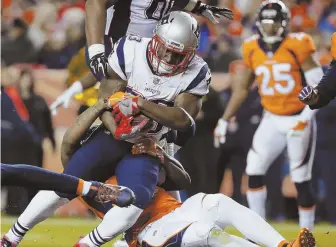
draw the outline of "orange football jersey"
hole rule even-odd
[[[331,54],[334,60],[335,58],[336,60],[336,31],[334,34],[333,32],[331,43]]]
[[[255,35],[245,41],[242,46],[243,52],[243,59],[245,66],[253,71],[256,77],[258,83],[259,91],[261,98],[261,103],[265,110],[278,115],[289,115],[294,114],[300,111],[304,108],[304,104],[297,97],[302,88],[305,79],[302,72],[301,67],[302,63],[316,50],[315,46],[310,36],[304,33],[290,33],[285,39],[274,53],[264,51],[259,44],[259,35]]]
[[[157,187],[155,193],[154,197],[152,201],[144,210],[136,222],[126,233],[126,237],[129,247],[135,247],[137,243],[137,238],[139,233],[149,224],[157,220],[167,214],[171,212],[182,205],[182,203],[178,201],[167,193],[164,189]],[[105,183],[117,185],[117,181],[115,176],[114,176]]]

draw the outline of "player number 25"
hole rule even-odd
[[[295,86],[295,81],[291,74],[290,73],[291,69],[291,65],[287,63],[283,63],[279,64],[272,64],[271,69],[268,67],[263,65],[256,68],[255,71],[256,76],[263,76],[260,89],[263,95],[274,95],[276,91],[281,94],[287,94],[291,92],[294,88]],[[274,85],[270,86],[271,77],[272,79],[273,77]]]

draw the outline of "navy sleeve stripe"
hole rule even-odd
[[[121,38],[118,44],[117,50],[117,54],[119,65],[122,71],[126,78],[127,78],[125,70],[125,62],[124,49],[124,45],[126,40],[126,36],[122,38]]]
[[[207,64],[205,64],[201,69],[197,75],[189,85],[185,91],[189,91],[195,88],[196,87],[204,80],[209,69]]]

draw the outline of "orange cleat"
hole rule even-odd
[[[288,247],[315,247],[316,245],[315,237],[314,236],[310,230],[306,228],[302,228],[299,232],[296,239],[292,241],[288,244]]]

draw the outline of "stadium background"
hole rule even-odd
[[[203,1],[233,9],[235,13],[235,21],[221,20],[217,26],[212,25],[202,18],[198,18],[201,24],[201,44],[198,52],[208,62],[213,74],[211,93],[204,100],[204,106],[198,120],[198,132],[193,146],[190,142],[183,152],[178,154],[182,162],[187,168],[193,179],[193,186],[183,193],[185,198],[199,191],[214,193],[220,191],[245,204],[246,178],[243,173],[245,164],[245,155],[261,116],[261,110],[258,97],[254,88],[249,98],[237,115],[230,123],[227,143],[218,150],[212,146],[212,131],[230,95],[230,84],[238,80],[242,66],[240,48],[241,41],[254,32],[254,19],[260,0],[205,0]],[[67,66],[72,58],[85,43],[84,25],[85,13],[85,2],[80,0],[2,0],[1,31],[2,86],[20,94],[20,90],[14,91],[24,84],[22,69],[32,73],[34,80],[34,90],[36,95],[41,95],[49,106],[65,88],[87,70],[82,53],[76,60],[74,66],[68,71]],[[336,128],[336,104],[334,102],[318,114],[319,131],[314,176],[314,183],[318,196],[317,219],[320,223],[316,229],[319,246],[331,247],[336,245],[336,197]],[[292,18],[291,27],[292,31],[305,31],[312,35],[318,50],[316,55],[325,69],[331,60],[329,52],[331,34],[336,31],[336,0],[286,0],[285,2],[291,9]],[[57,215],[68,218],[54,218],[39,226],[29,234],[21,246],[68,246],[74,243],[78,237],[89,231],[97,222],[80,203],[74,201],[57,211]],[[51,116],[55,140],[50,136],[50,132],[43,129],[37,134],[44,153],[42,157],[39,148],[31,149],[33,153],[28,155],[18,147],[10,150],[3,148],[6,138],[1,136],[2,162],[13,163],[21,162],[33,165],[41,165],[45,168],[56,171],[61,171],[59,148],[65,130],[76,118],[78,109],[83,101],[73,101],[68,109],[59,108],[57,116]],[[288,168],[284,154],[275,163],[268,175],[269,186],[268,217],[275,222],[277,228],[287,236],[293,237],[297,229],[295,223],[297,216],[295,201],[296,191],[288,176]],[[10,215],[17,215],[23,210],[34,192],[19,188],[3,188],[1,196],[2,212],[1,232],[5,232],[15,219]],[[86,95],[76,97],[91,105],[90,91]],[[199,157],[194,157],[193,153],[205,153]],[[3,116],[10,109],[1,109]],[[14,99],[23,102],[19,95]],[[41,116],[48,116],[49,113],[43,112]],[[28,120],[27,116],[23,112],[22,117]],[[2,132],[5,131],[2,117]]]

